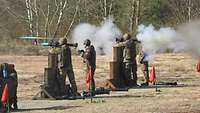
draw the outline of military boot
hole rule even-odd
[[[142,82],[141,86],[148,86],[150,84],[147,82],[143,83]]]
[[[14,103],[13,106],[14,107],[13,110],[18,110],[18,106],[17,103]]]

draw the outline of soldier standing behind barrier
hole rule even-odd
[[[135,86],[139,85],[137,83],[137,78],[138,80],[137,75],[137,67],[136,54],[137,56],[136,47],[136,43],[140,43],[141,42],[136,39],[132,39],[134,40],[133,46],[132,44],[133,48],[133,55],[134,53],[132,63],[133,63],[132,66],[132,71],[133,81],[133,85]]]
[[[140,85],[144,86],[148,86],[149,84],[149,74],[148,65],[149,67],[148,61],[146,57],[147,57],[147,54],[142,50],[139,55],[139,61],[141,65],[141,69],[144,76],[144,78],[145,82]]]
[[[139,42],[137,40],[131,39],[131,38],[130,34],[125,33],[123,36],[123,41],[119,42],[118,42],[117,46],[122,47],[124,47],[123,54],[123,68],[125,76],[125,84],[128,86],[133,86],[137,85],[137,70],[136,55],[136,46],[135,41]],[[133,80],[130,78],[132,78],[131,75],[131,70],[133,74]]]
[[[65,85],[66,81],[66,76],[68,76],[69,81],[71,85],[72,91],[72,96],[76,96],[78,95],[77,90],[77,85],[76,85],[74,73],[72,65],[71,55],[71,51],[67,43],[67,39],[65,38],[63,38],[59,40],[59,42],[61,46],[60,56],[59,61],[59,67],[61,70],[61,84],[65,84],[60,86],[63,87]],[[65,88],[62,88],[60,89],[64,91],[60,91],[62,92],[65,92]]]
[[[88,76],[90,70],[91,72],[91,81],[89,82],[89,86],[88,88],[90,95],[94,96],[95,94],[95,83],[94,76],[96,68],[96,53],[95,49],[93,45],[91,45],[91,41],[88,39],[87,38],[84,42],[85,48],[85,52],[84,50],[82,56],[84,60],[85,68],[86,76]]]

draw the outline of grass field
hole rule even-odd
[[[153,63],[156,69],[157,81],[176,81],[181,87],[171,87],[167,88],[163,87],[159,88],[160,92],[155,92],[155,88],[136,89],[136,88],[129,89],[129,92],[113,92],[109,95],[104,95],[94,98],[94,103],[90,103],[90,99],[82,100],[55,100],[57,101],[49,100],[31,100],[34,95],[39,91],[39,85],[43,83],[43,78],[44,68],[47,67],[47,56],[0,56],[0,63],[6,62],[15,64],[18,73],[19,79],[18,93],[19,107],[20,110],[16,112],[29,113],[94,113],[200,113],[200,74],[196,72],[195,67],[196,60],[190,56],[185,54],[159,54],[155,56],[155,60]],[[95,78],[97,86],[102,86],[106,78],[108,78],[109,72],[109,62],[110,58],[105,56],[97,56],[97,68]],[[83,66],[81,58],[77,56],[73,56],[73,65],[75,73],[77,83],[79,91],[85,89],[85,79],[82,66]],[[138,66],[138,70],[139,82],[137,83],[142,83],[142,77],[140,69],[140,66]]]

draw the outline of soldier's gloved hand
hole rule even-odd
[[[76,49],[78,47],[78,43],[75,43],[74,46]]]
[[[64,66],[62,64],[59,64],[58,66],[61,70]]]
[[[85,50],[78,50],[78,56],[79,54],[82,58],[83,57],[84,51]]]
[[[78,50],[78,52],[83,53],[84,53],[84,50],[80,49],[82,50]]]
[[[15,73],[10,73],[10,78],[15,79],[13,80],[17,80],[17,74]]]
[[[57,69],[59,70],[59,75],[63,75],[63,73],[61,69],[62,68]]]

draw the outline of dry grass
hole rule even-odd
[[[127,92],[112,92],[112,94],[99,97],[94,99],[97,103],[90,103],[89,100],[62,100],[57,101],[43,100],[34,101],[30,99],[39,91],[39,86],[43,81],[43,75],[44,67],[47,67],[47,56],[0,56],[0,63],[4,62],[15,63],[19,76],[19,87],[18,92],[20,112],[25,113],[46,113],[44,112],[53,113],[118,113],[200,113],[200,84],[199,86],[200,77],[199,73],[196,72],[195,67],[196,60],[192,59],[192,57],[188,55],[184,54],[160,54],[155,57],[154,65],[155,63],[156,73],[158,81],[176,81],[180,84],[184,84],[184,87],[168,88],[159,88],[162,92],[155,92],[155,88],[143,89],[131,89]],[[105,56],[97,56],[97,68],[95,76],[96,81],[98,86],[102,85],[104,80],[108,77],[109,71],[109,67],[108,63],[110,58]],[[73,56],[73,64],[75,72],[78,89],[81,90],[85,88],[85,77],[83,73],[82,63],[82,59],[77,56]],[[141,76],[140,65],[138,68],[138,74],[141,80],[142,74]],[[101,102],[97,102],[100,100]]]
[[[47,55],[47,48],[41,47],[43,46],[38,46],[34,45],[30,42],[14,39],[9,39],[7,40],[3,39],[2,41],[1,39],[0,46],[0,54],[5,55]]]

